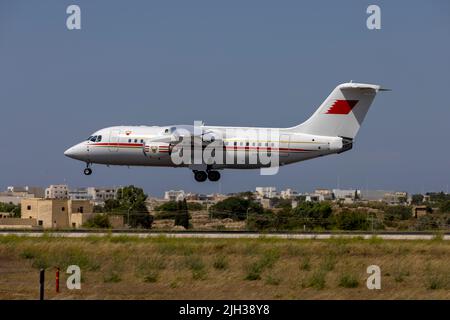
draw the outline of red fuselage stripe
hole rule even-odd
[[[251,146],[223,146],[227,150],[265,150],[269,151],[292,152],[309,152],[314,150],[303,149],[299,148],[277,148],[273,147]],[[144,144],[136,143],[97,143],[93,144],[90,144],[90,146],[97,146],[118,147],[142,147]],[[169,146],[159,146],[160,152],[168,151]]]

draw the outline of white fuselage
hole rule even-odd
[[[154,138],[163,136],[166,129],[172,127],[140,126],[119,126],[102,129],[94,133],[91,137],[97,137],[96,141],[86,140],[68,149],[65,153],[68,156],[87,163],[94,163],[108,165],[143,166],[176,167],[191,167],[190,163],[174,164],[168,151],[164,150],[159,150],[155,153],[150,152],[144,153],[145,142]],[[322,136],[298,133],[289,129],[279,129],[279,141],[267,139],[250,138],[246,136],[225,137],[225,132],[230,129],[239,131],[256,130],[274,130],[265,128],[245,128],[204,126],[203,129],[223,133],[223,151],[224,157],[235,154],[236,160],[231,163],[224,161],[220,164],[213,164],[211,168],[218,169],[230,168],[239,169],[248,169],[265,167],[261,162],[249,163],[248,159],[251,154],[268,151],[273,153],[278,152],[280,165],[288,164],[318,157],[343,151],[342,138]],[[245,159],[244,163],[237,161],[238,157]]]

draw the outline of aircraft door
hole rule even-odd
[[[113,129],[110,131],[109,144],[109,151],[113,152],[117,152],[118,151],[120,130],[118,129]]]

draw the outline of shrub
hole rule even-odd
[[[104,275],[103,280],[106,283],[117,283],[121,281],[122,280],[118,272],[114,271],[109,271]]]
[[[326,273],[320,270],[315,272],[314,272],[307,283],[307,287],[311,287],[317,289],[321,289],[325,288],[325,283],[326,283],[325,279]]]
[[[193,279],[198,280],[202,280],[206,278],[206,274],[205,265],[202,260],[201,257],[190,255],[186,257],[186,263],[188,267],[192,272],[192,275]]]
[[[442,278],[436,276],[432,276],[427,279],[427,288],[431,290],[435,290],[444,288],[444,282],[442,279]]]
[[[409,276],[409,272],[402,270],[397,270],[393,272],[394,280],[394,281],[399,283],[404,281],[404,277],[407,276]]]
[[[213,217],[220,218],[230,218],[236,220],[245,220],[247,216],[247,213],[263,213],[263,209],[261,205],[251,199],[247,199],[240,197],[230,197],[226,199],[218,202],[215,205],[211,206],[210,211]]]
[[[351,274],[345,273],[346,274],[342,274],[339,281],[339,286],[346,288],[354,288],[358,287],[359,283],[357,279]]]
[[[34,259],[36,255],[35,251],[33,249],[29,248],[25,248],[21,253],[20,256],[25,259]]]
[[[333,270],[336,263],[336,261],[335,257],[331,255],[327,255],[321,265],[321,269],[324,271],[331,271]]]
[[[279,285],[281,282],[281,278],[271,275],[268,275],[267,280],[266,278],[266,283],[270,285]]]
[[[384,210],[384,219],[387,220],[391,221],[396,220],[406,220],[412,217],[412,210],[410,206],[396,205],[398,206],[387,206]]]
[[[367,218],[367,212],[362,210],[351,210],[345,209],[335,216],[335,222],[338,229],[345,230],[367,230],[368,225]]]
[[[189,211],[199,211],[204,209],[204,206],[202,204],[194,202],[187,202],[187,206]]]
[[[150,271],[144,278],[144,282],[152,283],[157,282],[158,278],[159,275],[157,271]]]
[[[300,269],[305,271],[309,271],[311,267],[310,262],[310,260],[308,256],[307,258],[305,258],[301,261],[300,265]]]
[[[83,226],[89,228],[110,228],[111,226],[107,215],[103,214],[96,214],[96,215],[86,221]]]
[[[215,269],[222,270],[227,268],[228,266],[228,262],[226,257],[222,255],[218,255],[220,256],[217,256],[213,264],[213,266]]]
[[[261,279],[261,273],[267,268],[272,268],[275,263],[279,258],[279,254],[278,251],[274,250],[270,250],[266,252],[265,252],[262,257],[258,260],[250,264],[247,268],[247,273],[245,279],[248,280],[257,280]]]
[[[245,280],[251,280],[249,281],[259,280],[261,279],[261,275],[262,269],[261,265],[257,262],[253,262],[255,263],[250,264],[247,269],[247,273],[245,277]]]
[[[165,203],[158,206],[153,209],[156,211],[170,212],[174,212],[178,211],[178,205],[177,201],[169,201]]]

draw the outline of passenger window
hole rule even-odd
[[[246,146],[249,146],[249,142],[246,142]]]
[[[240,146],[244,145],[242,144],[244,143],[240,142]]]
[[[139,141],[136,139],[133,141],[136,143]]]
[[[98,136],[96,141],[99,142],[102,140],[102,136],[100,135]]]
[[[234,142],[234,146],[237,146],[237,142]]]
[[[258,146],[261,146],[261,143],[258,143]]]
[[[145,140],[141,139],[141,143],[144,143],[144,141]]]
[[[132,140],[130,139],[128,139],[128,141],[130,144]]]
[[[255,146],[255,142],[253,142],[252,145]]]

